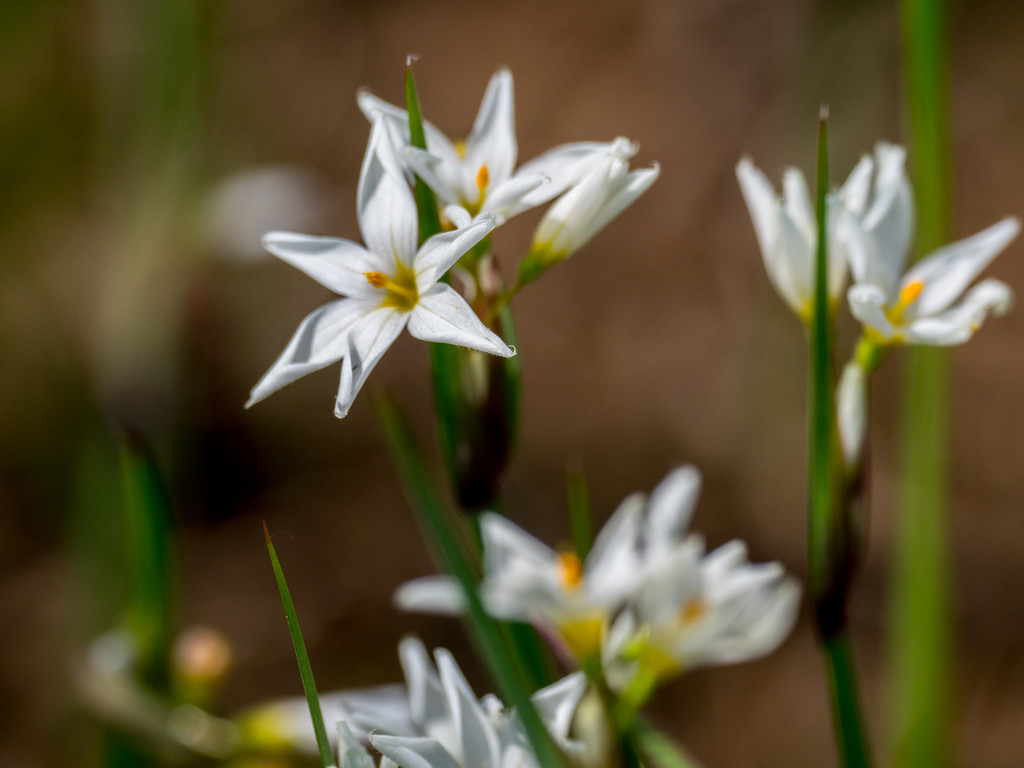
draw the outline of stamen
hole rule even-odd
[[[571,551],[559,553],[558,558],[558,566],[559,576],[562,582],[563,586],[566,590],[574,590],[578,588],[582,581],[583,570],[581,561],[577,554]]]
[[[680,611],[679,617],[683,624],[691,624],[703,618],[707,611],[707,605],[701,597],[698,596],[687,600]]]
[[[477,185],[482,194],[489,184],[489,172],[486,165],[483,165],[479,168],[476,180]]]
[[[901,289],[898,299],[899,303],[905,307],[908,306],[918,299],[924,287],[924,282],[917,280],[909,283]]]
[[[465,159],[466,155],[466,144],[465,140],[458,140],[454,142],[454,148],[456,152],[460,159]]]
[[[372,286],[379,289],[384,288],[388,285],[390,278],[385,274],[378,272],[365,272],[364,275]]]

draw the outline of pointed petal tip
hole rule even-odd
[[[411,68],[414,63],[419,60],[420,57],[419,54],[411,53],[406,55],[406,67]]]

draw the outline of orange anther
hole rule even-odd
[[[680,612],[680,618],[683,623],[688,624],[695,622],[702,618],[707,613],[707,605],[700,596],[689,599],[684,605]]]
[[[489,172],[486,165],[483,165],[479,168],[476,180],[477,186],[481,191],[485,190],[489,183]]]
[[[909,283],[902,288],[899,295],[899,303],[906,307],[918,299],[925,285],[920,280],[916,280]]]
[[[569,551],[558,554],[558,563],[559,575],[565,589],[574,589],[578,588],[582,581],[583,571],[582,564],[579,557],[573,552]]]
[[[376,288],[383,288],[387,286],[390,280],[388,276],[379,272],[365,272],[364,274],[370,284]]]

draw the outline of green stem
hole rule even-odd
[[[892,650],[893,719],[891,736],[894,766],[940,768],[951,763],[951,680],[952,660],[946,531],[948,478],[948,392],[947,357],[943,349],[915,348],[910,350],[904,376],[901,447],[902,468],[896,527]],[[928,253],[947,241],[950,203],[950,166],[946,8],[942,0],[901,0],[907,96],[912,137],[914,186],[917,196],[918,254]]]
[[[833,721],[840,747],[841,765],[846,766],[867,766],[872,763],[867,750],[867,736],[862,720],[857,687],[855,665],[848,633],[845,629],[825,642],[824,647],[828,664],[829,684]]]
[[[809,382],[810,416],[809,453],[809,509],[808,534],[811,598],[819,636],[823,643],[830,683],[829,687],[838,749],[844,768],[859,768],[870,765],[865,731],[862,726],[855,681],[853,658],[850,652],[846,624],[847,603],[857,553],[851,537],[850,505],[841,501],[843,468],[836,418],[835,381],[833,366],[834,330],[828,299],[827,196],[829,187],[827,110],[823,108],[819,128],[817,174],[817,241],[814,292],[810,329]]]

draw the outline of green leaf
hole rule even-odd
[[[516,708],[542,768],[562,768],[565,759],[544,726],[531,701],[521,661],[512,652],[499,624],[486,613],[477,592],[478,572],[465,544],[466,537],[458,533],[454,520],[433,483],[419,449],[404,419],[393,402],[381,397],[375,404],[375,409],[396,462],[399,474],[421,529],[435,557],[443,569],[456,577],[463,589],[468,608],[468,621],[471,638],[506,700]]]
[[[424,181],[416,175],[414,191],[419,223],[419,239],[421,244],[432,235],[442,232],[438,206],[434,193]],[[410,132],[410,144],[415,148],[427,149],[422,115],[411,62],[407,63],[405,82],[405,90]]]
[[[266,523],[264,521],[264,531],[266,543],[282,602],[298,665],[302,683],[309,708],[320,758],[323,768],[329,768],[334,764],[330,743],[327,736],[318,694],[310,662],[299,624],[294,604],[281,566],[271,539]]]
[[[173,603],[172,550],[173,528],[171,504],[156,461],[140,436],[127,432],[121,437],[120,450],[128,589],[126,615],[129,627],[139,645],[139,662],[141,677],[157,690],[165,689],[168,682],[168,658],[171,644]]]
[[[629,735],[641,755],[645,759],[644,764],[649,765],[653,768],[700,768],[700,764],[674,742],[643,719],[639,717],[635,719]]]
[[[572,542],[575,551],[581,560],[586,560],[593,543],[592,517],[585,473],[581,462],[575,461],[568,464],[566,474],[568,507]]]
[[[828,296],[827,201],[829,182],[827,109],[823,107],[819,127],[817,174],[817,240],[814,294],[810,331],[809,537],[810,592],[820,637],[824,643],[828,668],[833,719],[842,766],[857,768],[871,764],[860,708],[855,670],[846,627],[846,611],[855,554],[850,536],[852,525],[842,516],[853,509],[841,500],[843,469],[836,417],[833,357],[834,327]]]

